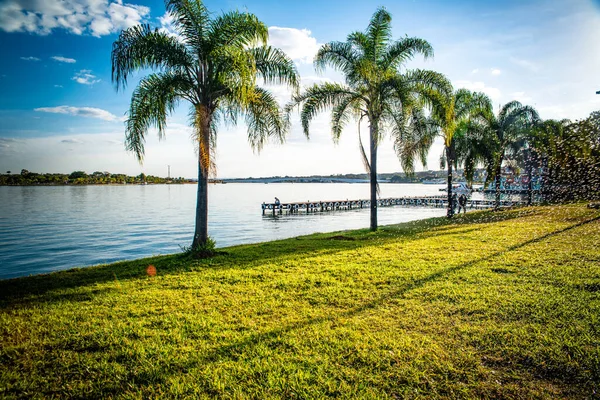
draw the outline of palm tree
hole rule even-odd
[[[462,139],[464,128],[470,117],[486,106],[485,99],[487,98],[483,93],[470,91],[466,89],[459,89],[435,106],[426,123],[426,129],[419,130],[420,135],[405,138],[397,143],[397,149],[401,149],[398,154],[404,161],[405,168],[412,170],[412,164],[415,152],[425,152],[421,157],[424,161],[428,151],[436,136],[440,136],[444,142],[444,152],[442,156],[442,167],[447,166],[447,196],[448,202],[447,217],[452,218],[454,210],[452,199],[452,181],[453,169],[462,159],[457,158],[457,141]]]
[[[421,107],[440,102],[443,94],[451,92],[451,86],[444,76],[433,71],[421,70],[402,71],[405,63],[417,54],[421,54],[426,58],[433,57],[433,50],[430,44],[423,39],[406,37],[392,42],[391,31],[391,16],[385,9],[381,8],[374,13],[365,32],[354,32],[348,35],[346,42],[331,42],[322,46],[315,57],[314,63],[317,70],[322,71],[328,65],[345,74],[345,84],[333,83],[326,83],[310,87],[303,93],[295,96],[287,108],[288,112],[297,105],[301,105],[300,117],[304,133],[308,139],[310,122],[318,113],[327,109],[332,108],[331,122],[334,142],[338,140],[345,126],[353,117],[360,122],[364,117],[369,122],[369,140],[370,158],[368,160],[361,141],[361,153],[366,167],[370,175],[370,230],[377,230],[377,150],[386,128],[398,140],[424,127]]]
[[[501,169],[503,161],[516,155],[522,148],[526,140],[529,130],[537,124],[539,120],[538,112],[532,107],[523,105],[517,101],[512,101],[504,105],[496,116],[493,112],[490,98],[484,98],[483,101],[486,106],[481,108],[471,119],[468,127],[480,137],[480,142],[485,144],[485,161],[489,173],[488,178],[493,178],[495,182],[495,209],[499,209],[500,197]]]
[[[138,70],[151,69],[155,71],[141,80],[133,92],[126,125],[126,149],[135,153],[139,161],[143,161],[145,137],[150,127],[157,127],[159,139],[165,136],[166,119],[182,100],[190,103],[190,123],[193,127],[198,157],[198,184],[195,228],[192,249],[197,249],[208,243],[208,174],[214,172],[213,153],[216,144],[218,123],[222,120],[236,124],[239,117],[246,118],[249,144],[259,151],[269,137],[283,142],[287,127],[275,98],[271,93],[257,85],[257,77],[263,78],[265,83],[286,84],[294,88],[298,87],[298,74],[292,61],[280,50],[266,45],[269,29],[253,14],[235,11],[213,17],[200,0],[165,0],[166,10],[173,18],[177,33],[173,35],[140,24],[123,31],[113,45],[112,56],[112,79],[117,89],[124,88],[131,73]]]

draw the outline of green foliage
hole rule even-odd
[[[547,120],[532,130],[529,135],[530,155],[528,162],[535,168],[542,170],[544,198],[549,201],[568,201],[586,199],[600,199],[600,141],[600,112],[594,112],[586,119],[574,122],[566,120],[561,121]]]
[[[163,256],[0,282],[0,398],[306,398],[515,398],[523,399],[592,398],[600,391],[600,320],[600,247],[600,211],[577,205],[468,213],[449,220],[442,218],[390,226],[371,233],[365,230],[311,235],[286,240],[227,248],[227,253],[196,261],[184,255]],[[147,274],[149,265],[154,267],[157,275]]]
[[[69,175],[69,179],[73,180],[81,178],[86,178],[87,176],[87,174],[83,171],[74,171]]]
[[[85,174],[83,171],[76,171],[69,175],[65,174],[49,173],[42,174],[34,172],[27,171],[27,174],[15,175],[17,174],[0,174],[0,186],[39,185],[74,185],[91,184],[95,185],[102,184],[120,184],[127,183],[131,184],[145,182],[153,184],[176,183],[185,183],[189,181],[181,177],[169,179],[155,176],[142,174],[135,177],[122,174],[112,174],[108,172],[103,172],[97,171],[90,175]]]
[[[207,241],[196,246],[184,247],[183,249],[183,253],[193,258],[205,258],[214,256],[220,254],[216,250],[216,241],[212,238],[208,236]]]

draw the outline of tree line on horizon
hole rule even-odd
[[[0,174],[0,186],[44,185],[88,185],[111,184],[161,184],[172,183],[176,184],[188,182],[189,180],[182,177],[172,178],[165,178],[142,173],[136,176],[130,176],[125,174],[96,171],[91,174],[81,171],[74,171],[70,174],[52,173],[37,173],[22,169],[20,173],[13,174],[10,170],[5,174]]]
[[[464,166],[468,179],[478,165],[486,167],[488,179],[496,187],[496,205],[499,205],[502,168],[506,163],[522,163],[530,173],[535,168],[544,171],[545,188],[556,194],[551,200],[598,196],[599,170],[598,117],[593,115],[586,120],[573,123],[565,121],[541,121],[536,109],[513,100],[495,113],[488,95],[463,89],[455,90],[445,75],[435,71],[406,68],[406,63],[418,55],[428,59],[435,55],[431,44],[424,39],[406,36],[394,41],[392,37],[390,13],[383,7],[375,11],[365,31],[352,31],[343,42],[336,41],[323,44],[313,60],[318,73],[330,67],[343,74],[345,83],[318,83],[301,91],[299,74],[292,60],[281,50],[268,45],[268,27],[250,12],[231,11],[216,15],[209,12],[201,0],[165,0],[166,11],[173,17],[174,35],[145,24],[123,30],[113,45],[111,57],[113,81],[117,90],[125,88],[130,74],[142,70],[154,71],[141,79],[133,92],[126,122],[126,148],[142,162],[146,135],[151,127],[157,127],[159,138],[164,137],[167,118],[182,100],[189,103],[189,114],[198,156],[198,186],[195,230],[191,249],[200,253],[211,250],[213,243],[208,236],[208,177],[216,171],[213,155],[220,123],[235,124],[242,119],[247,124],[249,144],[259,152],[269,139],[282,143],[291,124],[291,113],[298,108],[303,132],[309,139],[311,121],[321,112],[331,110],[331,135],[336,142],[349,123],[356,123],[360,154],[370,179],[370,229],[377,230],[377,149],[385,135],[391,136],[400,164],[405,172],[412,173],[418,160],[425,164],[428,152],[437,136],[444,140],[444,151],[441,158],[447,172],[448,198],[448,217],[452,217],[452,183],[453,169]],[[258,78],[265,84],[285,85],[294,91],[291,100],[282,110],[273,94],[258,84]],[[360,128],[363,121],[368,125],[367,137],[363,144]]]

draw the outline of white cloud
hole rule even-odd
[[[20,57],[21,60],[30,61],[40,61],[40,58],[35,57],[31,56],[27,57]]]
[[[502,71],[500,69],[494,68],[492,69],[491,70],[491,74],[495,76],[501,75]]]
[[[113,114],[105,110],[97,108],[91,107],[83,107],[61,106],[56,107],[43,107],[34,109],[34,111],[41,112],[64,114],[85,117],[101,119],[107,121],[115,121],[124,120],[121,118],[119,118]]]
[[[488,95],[492,100],[497,101],[501,98],[501,93],[500,89],[493,87],[486,86],[485,82],[478,81],[458,80],[453,82],[453,86],[456,88],[464,88],[469,90],[478,92],[482,92]]]
[[[96,79],[95,75],[91,74],[92,70],[84,70],[86,69],[78,71],[72,79],[78,83],[86,85],[92,85],[96,83],[100,82],[100,79]]]
[[[52,59],[59,62],[68,63],[75,63],[76,61],[76,60],[72,58],[68,58],[60,56],[53,56]]]
[[[320,45],[315,38],[311,36],[311,31],[306,29],[300,29],[272,26],[269,29],[269,39],[268,41],[270,45],[282,49],[291,59],[300,63],[312,63],[314,57],[319,49]]]
[[[97,37],[125,29],[142,22],[149,15],[150,9],[145,6],[130,4],[123,4],[122,0],[111,1],[103,0],[64,0],[60,1],[48,0],[9,0],[0,5],[0,30],[8,32],[26,32],[44,35],[50,34],[54,29],[63,29],[78,35],[89,33]]]
[[[473,69],[471,72],[471,74],[477,74],[479,71],[479,69],[475,68],[477,69]]]
[[[57,88],[63,88],[63,86],[61,85],[55,84],[54,87]]]
[[[166,12],[163,16],[156,18],[160,21],[161,28],[159,28],[159,31],[173,37],[178,37],[180,36],[174,24],[174,20],[173,16],[169,13]]]

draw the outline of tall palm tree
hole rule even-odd
[[[250,145],[259,150],[270,137],[283,142],[287,126],[275,97],[271,93],[257,85],[257,76],[267,83],[286,84],[294,88],[298,87],[298,73],[293,63],[281,50],[267,46],[268,29],[254,14],[234,11],[213,17],[200,0],[165,0],[167,12],[173,17],[176,34],[172,35],[146,25],[138,25],[122,31],[112,47],[112,78],[117,90],[124,88],[131,73],[138,70],[151,69],[155,71],[141,80],[133,92],[126,125],[126,148],[134,153],[139,161],[143,162],[145,138],[151,126],[157,127],[159,139],[165,136],[166,119],[182,100],[190,104],[190,123],[194,129],[196,146],[198,153],[198,184],[195,228],[192,249],[197,249],[208,242],[208,174],[214,172],[213,153],[216,144],[218,123],[222,120],[236,124],[239,117],[244,117],[248,127],[248,138]]]
[[[493,113],[493,109],[489,98],[482,99],[488,105],[477,112],[470,121],[470,128],[475,132],[479,132],[479,136],[486,136],[480,140],[488,146],[486,150],[487,156],[485,162],[490,173],[487,178],[493,178],[495,183],[495,209],[499,209],[500,197],[501,170],[503,161],[514,156],[524,146],[529,130],[539,122],[538,112],[532,107],[523,105],[517,101],[512,101],[504,105],[500,110],[497,116]]]
[[[377,150],[386,129],[399,141],[403,135],[413,135],[415,131],[423,128],[423,114],[420,110],[423,106],[441,102],[442,94],[451,92],[451,86],[444,76],[436,72],[425,70],[415,70],[403,71],[404,64],[417,54],[421,54],[426,58],[433,57],[433,50],[430,44],[423,39],[406,37],[396,41],[391,40],[391,16],[385,9],[381,8],[374,13],[365,32],[354,32],[348,35],[346,42],[331,42],[322,46],[315,57],[314,63],[317,70],[322,71],[328,65],[345,74],[345,84],[335,83],[326,83],[310,87],[302,93],[295,96],[287,108],[288,112],[297,105],[301,105],[300,117],[304,133],[309,138],[309,126],[312,119],[320,112],[332,108],[331,123],[334,142],[338,140],[345,126],[353,117],[360,122],[364,117],[368,121],[370,158],[368,160],[361,141],[361,155],[370,175],[370,230],[377,230]]]

